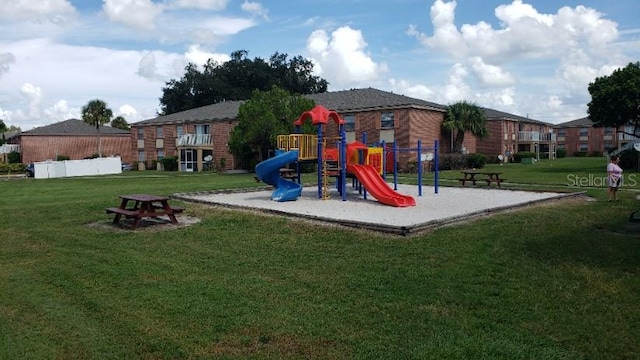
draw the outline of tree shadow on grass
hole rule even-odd
[[[636,273],[640,272],[640,223],[633,223],[629,222],[616,226],[609,224],[599,224],[586,229],[579,234],[574,233],[561,237],[531,240],[523,243],[523,250],[530,257],[545,263],[556,264],[578,264],[622,271],[624,273],[632,272]]]

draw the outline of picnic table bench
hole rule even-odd
[[[296,169],[282,168],[280,170],[279,168],[280,176],[280,177],[290,180],[297,180],[298,176]]]
[[[462,186],[465,186],[467,182],[471,182],[474,186],[479,181],[487,183],[487,186],[489,186],[493,183],[497,184],[498,187],[501,187],[501,183],[507,179],[505,179],[500,177],[502,173],[501,172],[489,171],[467,170],[461,171],[463,177],[457,180],[461,182]],[[484,175],[484,178],[477,178],[478,175]]]
[[[147,217],[156,218],[160,216],[168,216],[171,223],[179,223],[174,214],[183,212],[185,208],[173,206],[173,207],[168,204],[169,197],[144,194],[132,194],[128,195],[120,195],[121,202],[119,207],[109,207],[105,209],[107,214],[115,214],[113,221],[114,224],[118,224],[123,216],[128,219],[134,219],[131,229],[136,229],[140,224],[143,218]],[[130,207],[126,207],[131,202],[135,203]]]
[[[280,177],[284,179],[291,180],[296,180],[297,182],[298,176],[297,171],[294,169],[284,168],[280,168],[279,171]],[[257,183],[261,181],[259,177],[254,175],[254,179]]]

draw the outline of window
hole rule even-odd
[[[344,128],[346,132],[351,132],[355,131],[355,115],[351,114],[347,115],[344,115],[343,118],[345,122]]]
[[[162,149],[158,149],[157,152],[157,159],[160,160],[164,158],[164,150]]]
[[[198,134],[210,134],[210,125],[196,125],[195,128],[195,133]]]
[[[145,160],[145,154],[144,150],[139,150],[138,153],[138,161],[140,162],[144,162]]]
[[[144,128],[140,127],[138,127],[137,130],[137,138],[140,140],[144,139]]]
[[[558,128],[557,131],[557,136],[564,137],[565,135],[565,128]]]
[[[580,136],[588,136],[588,128],[580,128]]]
[[[392,112],[388,112],[384,113],[381,113],[381,120],[380,125],[381,123],[381,129],[390,129],[394,127],[394,113]]]
[[[586,143],[580,143],[579,147],[579,151],[582,152],[587,152],[588,150],[588,144]]]
[[[607,152],[612,149],[614,149],[613,141],[609,140],[605,140],[604,143],[604,147]]]
[[[613,133],[613,128],[609,127],[605,127],[604,130],[604,135],[612,135]]]
[[[162,126],[158,126],[157,128],[156,126],[156,138],[158,139],[162,139],[163,137],[163,128]]]
[[[182,125],[178,125],[177,127],[176,125],[176,134],[178,137],[183,135],[184,134],[184,130]]]

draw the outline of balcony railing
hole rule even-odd
[[[176,140],[176,146],[193,146],[212,145],[212,138],[211,134],[185,134],[179,136]]]
[[[11,144],[5,144],[1,146],[0,147],[0,154],[7,154],[15,151],[16,152],[21,152],[20,147],[19,145]]]
[[[640,134],[637,136],[625,133],[618,133],[618,140],[627,141],[631,141],[640,140]]]
[[[537,131],[518,131],[518,141],[556,141],[556,133],[541,133]]]

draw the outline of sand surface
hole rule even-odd
[[[194,193],[176,194],[172,197],[188,201],[194,201],[206,204],[255,209],[285,215],[307,217],[311,219],[345,224],[353,226],[358,224],[375,228],[389,229],[393,232],[405,232],[412,228],[422,228],[437,224],[444,224],[477,216],[516,208],[575,195],[566,193],[505,190],[480,186],[454,187],[439,187],[437,195],[432,186],[423,186],[421,197],[417,185],[398,185],[397,191],[402,194],[414,196],[417,206],[405,207],[393,207],[379,203],[369,193],[367,198],[349,185],[347,188],[348,196],[346,201],[342,201],[342,197],[335,188],[329,190],[330,200],[319,199],[317,187],[304,187],[300,198],[296,201],[278,202],[270,200],[272,189],[257,191],[222,193]],[[393,188],[393,184],[388,185]]]

